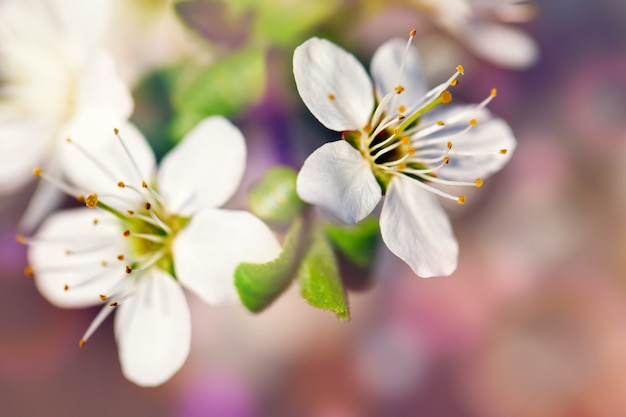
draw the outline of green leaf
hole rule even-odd
[[[272,44],[291,47],[300,43],[306,38],[311,29],[329,19],[338,6],[339,2],[332,0],[259,0],[255,3],[256,17],[254,28],[255,35],[267,40]]]
[[[298,254],[303,226],[302,218],[296,218],[286,235],[282,251],[278,258],[270,262],[262,264],[250,263],[240,263],[235,271],[235,285],[244,306],[251,312],[258,313],[270,305],[290,284],[294,275],[296,259]]]
[[[249,47],[236,52],[215,62],[211,66],[190,72],[176,86],[174,100],[175,108],[187,118],[194,117],[204,117],[217,114],[230,116],[242,110],[246,106],[258,101],[264,92],[266,75],[265,62],[265,50],[258,47]]]
[[[300,284],[302,297],[311,305],[321,309],[333,311],[340,320],[350,320],[350,314],[346,296],[340,276],[336,258],[332,248],[322,230],[317,228],[313,232],[310,246],[297,272],[297,278]]]
[[[350,226],[329,224],[324,227],[324,231],[335,247],[349,260],[357,266],[364,269],[369,267],[373,260],[378,245],[379,229],[378,221],[373,218],[367,218],[356,225]]]
[[[265,221],[287,224],[293,222],[295,218],[301,214],[306,205],[299,197],[296,191],[296,180],[297,174],[294,169],[287,167],[275,167],[268,171],[260,181],[255,186],[249,194],[249,203],[250,211],[260,218]]]

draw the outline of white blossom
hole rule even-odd
[[[294,74],[298,90],[304,102],[317,119],[329,129],[343,132],[343,140],[327,143],[318,149],[305,161],[297,179],[297,191],[303,200],[326,209],[344,222],[355,223],[369,215],[385,194],[380,221],[382,237],[388,248],[411,266],[415,273],[423,277],[450,274],[456,269],[458,246],[449,221],[434,195],[464,203],[465,197],[450,194],[435,186],[442,185],[481,187],[484,177],[501,168],[508,160],[516,143],[508,124],[490,114],[485,107],[496,95],[495,88],[484,101],[476,105],[454,105],[449,90],[464,71],[460,65],[448,81],[428,91],[420,74],[419,57],[410,45],[401,40],[391,40],[380,47],[373,57],[371,70],[374,83],[355,57],[327,40],[312,38],[297,48],[294,54]]]
[[[88,121],[103,120],[115,125],[129,118],[133,105],[129,90],[116,74],[112,57],[99,46],[108,22],[109,6],[108,0],[95,0],[87,2],[79,0],[5,0],[0,3],[0,194],[11,194],[30,182],[32,166],[44,166],[49,173],[59,173],[59,143]],[[34,226],[43,215],[42,208],[53,208],[52,202],[57,196],[50,187],[44,185],[37,190],[23,220],[25,227]]]
[[[32,238],[19,237],[28,247],[29,272],[34,274],[37,287],[44,297],[57,306],[72,308],[103,304],[101,311],[80,341],[81,347],[112,310],[118,310],[115,319],[115,332],[122,369],[128,379],[140,385],[157,385],[169,379],[183,364],[189,352],[191,333],[190,315],[183,289],[187,289],[206,302],[213,305],[238,299],[234,281],[235,267],[242,262],[266,262],[278,256],[281,248],[274,235],[264,223],[249,212],[218,208],[230,199],[238,186],[244,172],[246,155],[244,138],[239,130],[221,116],[204,120],[193,130],[164,158],[157,173],[154,155],[143,136],[128,123],[114,132],[94,123],[89,131],[80,132],[63,146],[61,157],[69,183],[61,182],[41,169],[34,170],[37,176],[85,202],[87,207],[61,211],[50,216]]]

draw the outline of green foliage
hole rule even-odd
[[[247,106],[259,100],[264,92],[266,76],[265,50],[257,47],[250,47],[238,51],[215,62],[210,66],[187,72],[177,84],[174,91],[174,106],[179,114],[171,127],[175,137],[181,138],[192,126],[205,117],[218,114],[226,116],[230,116],[243,110]]]
[[[249,203],[250,211],[263,220],[283,224],[290,224],[295,218],[301,214],[306,205],[298,196],[296,190],[296,179],[297,175],[296,171],[288,167],[275,167],[268,171],[258,184],[253,188],[249,195]]]
[[[256,18],[254,28],[254,33],[272,44],[288,47],[292,47],[302,42],[312,28],[329,18],[339,3],[334,0],[302,0],[298,1],[288,0],[260,0],[255,3]]]
[[[332,248],[322,230],[317,228],[313,231],[309,248],[300,265],[297,272],[297,279],[301,288],[301,296],[311,305],[321,309],[333,311],[340,320],[350,320],[349,306],[340,276],[336,258]]]
[[[325,226],[324,231],[333,244],[346,258],[359,267],[364,269],[369,267],[373,260],[378,243],[379,227],[377,219],[368,218],[353,226],[349,226],[330,224]]]
[[[257,313],[269,306],[290,284],[295,270],[303,226],[303,221],[299,217],[294,222],[285,237],[282,251],[278,258],[265,264],[243,263],[236,268],[235,275],[235,284],[242,302],[245,307],[252,312]]]

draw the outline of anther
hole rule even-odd
[[[34,168],[32,172],[35,177],[40,177],[42,173],[42,169],[37,167],[35,168]]]
[[[22,244],[26,244],[26,240],[25,236],[21,234],[17,234],[15,237],[15,239],[18,243]]]
[[[445,124],[443,121],[439,120],[438,122],[437,120],[437,125],[440,126],[444,126]]]
[[[69,250],[65,250],[64,252],[66,256],[68,256],[72,254],[72,251],[68,249]]]
[[[483,180],[481,178],[477,178],[475,181],[476,188],[477,187],[481,187],[483,184]]]
[[[124,237],[129,237],[130,235],[130,229],[129,231],[128,229],[124,231],[123,234]]]
[[[449,165],[450,158],[448,157],[444,157],[443,159],[443,163],[447,165],[448,163]]]
[[[79,342],[79,346],[80,348],[84,347],[84,346],[86,342],[84,339],[80,339]]]
[[[66,141],[67,143],[71,143],[72,141],[70,137],[66,137]]]
[[[398,112],[401,113],[405,113],[406,111],[406,106],[404,105],[400,105],[398,108]]]
[[[150,210],[151,206],[152,205],[148,202],[147,201],[144,205],[144,206],[146,210]]]
[[[454,87],[454,86],[458,85],[458,79],[455,79],[450,82],[450,86]]]
[[[466,200],[465,196],[460,196],[457,198],[457,202],[460,204],[465,204]]]
[[[444,104],[449,104],[451,101],[452,103],[452,95],[448,90],[444,90],[440,95],[441,102]]]
[[[113,129],[115,135],[118,135],[119,134],[119,130],[116,128]]]
[[[131,267],[127,265],[125,268],[125,272],[128,274],[131,274],[132,273],[132,269]]]
[[[66,284],[64,286],[64,291],[68,291],[69,290],[69,286],[70,285]]]
[[[106,295],[102,294],[99,295],[100,300],[105,301],[109,298]]]
[[[458,65],[456,69],[458,73],[459,72],[462,76],[464,74],[464,70],[465,71],[463,66],[462,65]]]
[[[111,307],[117,307],[119,305],[118,302],[113,302],[108,305]]]
[[[336,96],[334,94],[330,93],[327,96],[331,101],[336,99]]]
[[[34,272],[33,268],[29,266],[26,266],[24,269],[24,274],[27,276],[32,276]]]
[[[405,89],[406,88],[401,85],[398,85],[394,87],[394,89],[397,94],[401,94]]]
[[[497,90],[496,88],[492,88],[490,92],[490,94],[492,97],[496,97],[497,95]]]
[[[132,210],[127,210],[127,212],[130,216],[134,215],[134,211]]]
[[[472,126],[476,126],[478,124],[478,120],[476,118],[472,118],[469,123],[471,127]]]
[[[99,219],[95,218],[93,220],[93,225],[97,225],[99,223]]]
[[[417,33],[415,29],[414,29],[410,31],[409,36],[412,37],[416,36],[416,32]]]
[[[121,254],[117,256],[117,258],[119,261],[123,261],[124,260],[124,256],[125,255]]]
[[[101,261],[101,266],[103,267],[107,267],[108,265],[109,264],[105,261]]]
[[[399,121],[401,121],[405,119],[405,116],[403,115],[399,115],[397,119]]]
[[[142,188],[148,188],[148,186],[146,182],[144,181],[142,181]]]
[[[454,144],[450,141],[448,141],[447,144],[447,149],[450,150],[451,150],[451,149],[453,145]]]
[[[507,149],[500,149],[499,153],[503,155],[506,155],[507,153]]]
[[[404,145],[409,145],[410,143],[410,137],[408,136],[403,136],[401,139],[401,143]]]
[[[410,155],[414,155],[415,153],[415,149],[411,147],[407,149],[407,153]]]
[[[118,187],[120,188],[124,188],[125,186],[124,182],[122,181],[121,181],[117,183]]]
[[[97,205],[98,201],[98,197],[97,194],[92,194],[88,195],[85,201],[85,205],[89,208],[93,208]]]
[[[78,195],[77,194],[76,199],[79,203],[83,203],[85,202],[85,198],[84,195]]]

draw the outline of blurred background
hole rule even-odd
[[[192,311],[193,334],[191,354],[181,371],[159,388],[139,388],[121,375],[110,319],[100,328],[83,350],[77,343],[98,309],[66,310],[53,307],[38,294],[31,277],[25,276],[26,250],[14,240],[19,220],[35,187],[34,182],[18,192],[0,196],[0,416],[23,416],[338,417],[375,416],[484,417],[617,417],[626,415],[626,4],[621,0],[537,0],[522,7],[504,0],[436,1],[281,0],[245,1],[196,0],[176,3],[154,0],[113,0],[110,23],[103,44],[113,53],[119,72],[132,88],[135,106],[132,118],[161,156],[205,114],[223,113],[242,129],[248,144],[248,169],[240,194],[229,204],[244,208],[246,193],[268,168],[280,163],[298,169],[312,150],[338,135],[324,129],[303,105],[296,92],[291,69],[292,49],[311,36],[327,37],[357,55],[366,66],[377,46],[395,35],[405,38],[413,28],[431,86],[448,78],[459,62],[467,71],[455,91],[456,101],[479,102],[495,86],[500,94],[488,107],[511,124],[519,143],[510,163],[471,195],[468,204],[447,206],[460,244],[459,269],[449,277],[420,279],[381,245],[372,271],[348,271],[352,320],[346,323],[303,302],[294,285],[265,312],[254,316],[240,306],[210,308],[189,294]],[[469,18],[461,6],[472,8]]]

